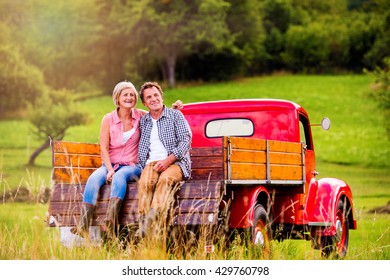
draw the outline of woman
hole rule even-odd
[[[128,181],[135,180],[139,178],[142,169],[138,163],[138,145],[140,137],[140,131],[139,124],[141,117],[147,112],[135,108],[138,101],[138,93],[134,86],[131,82],[122,81],[115,86],[112,96],[116,109],[103,117],[100,129],[100,144],[101,150],[102,166],[93,172],[88,179],[85,187],[83,200],[80,212],[80,221],[77,227],[72,228],[70,232],[83,236],[88,235],[94,208],[96,204],[99,190],[107,181],[111,183],[111,190],[109,203],[106,217],[104,221],[109,235],[114,235],[118,222],[118,217],[122,202],[126,193]]]
[[[109,236],[114,236],[118,226],[118,218],[122,203],[126,193],[128,181],[136,181],[140,177],[141,171],[141,167],[138,162],[138,146],[140,138],[140,130],[139,126],[141,117],[148,112],[135,108],[138,101],[138,93],[134,86],[131,82],[122,81],[115,86],[112,96],[116,109],[103,117],[100,129],[100,146],[101,150],[102,166],[93,172],[87,180],[80,212],[80,221],[78,225],[70,230],[73,234],[77,234],[84,237],[88,235],[95,205],[96,205],[99,190],[107,181],[111,183],[111,190],[109,203],[105,219],[104,220]],[[178,100],[172,106],[172,108],[181,110],[183,106],[182,101]]]

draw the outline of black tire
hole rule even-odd
[[[252,229],[252,235],[251,240],[254,245],[261,247],[262,253],[263,258],[269,259],[271,255],[271,247],[272,233],[270,221],[269,216],[263,205],[257,204],[254,209],[254,223]]]
[[[333,256],[337,258],[344,258],[347,253],[349,241],[349,229],[348,214],[351,209],[347,209],[347,205],[345,201],[339,200],[335,215],[336,217],[335,225],[337,234],[333,236],[321,236],[321,252],[323,257],[329,257]]]

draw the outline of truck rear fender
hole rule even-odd
[[[270,219],[272,222],[273,210],[271,200],[271,196],[265,187],[261,186],[251,187],[243,186],[234,188],[234,198],[231,205],[230,212],[230,228],[248,228],[253,225],[254,211],[254,206],[259,203],[263,205],[266,210],[268,211]]]
[[[347,206],[349,210],[348,215],[349,225],[350,229],[356,229],[356,222],[353,216],[353,210],[352,193],[350,187],[344,182],[338,179],[332,178],[323,178],[316,181],[312,180],[310,186],[306,203],[306,217],[309,226],[317,226],[325,229],[324,233],[327,235],[333,235],[336,233],[334,225],[335,225],[335,215],[338,202],[341,199],[346,202]]]

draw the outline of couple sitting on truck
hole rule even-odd
[[[172,109],[166,107],[163,103],[163,93],[161,87],[155,82],[147,82],[142,85],[140,91],[140,97],[144,106],[148,108],[149,112],[135,108],[138,100],[138,94],[132,82],[122,81],[115,86],[112,96],[116,109],[103,117],[100,129],[100,141],[102,166],[93,172],[87,180],[80,212],[80,220],[78,225],[70,229],[72,233],[84,237],[88,235],[99,190],[107,181],[111,183],[111,192],[106,217],[104,221],[108,236],[112,237],[117,235],[119,213],[126,193],[128,181],[138,181],[138,203],[139,225],[137,236],[144,237],[148,230],[152,221],[160,215],[166,215],[173,187],[179,182],[189,178],[191,170],[189,152],[192,136],[190,129],[183,115],[180,111],[182,104],[179,100],[172,105]]]

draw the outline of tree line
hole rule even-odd
[[[1,102],[1,113],[13,112],[23,106],[20,101],[27,95],[32,102],[43,92],[49,90],[68,90],[77,96],[105,92],[109,93],[113,84],[122,79],[129,79],[137,83],[147,79],[165,80],[172,87],[179,81],[201,80],[205,81],[226,80],[233,77],[256,75],[281,71],[305,73],[331,73],[343,71],[361,72],[364,68],[371,69],[381,65],[384,58],[390,55],[390,0],[93,0],[89,1],[67,0],[52,1],[48,0],[16,1],[0,0],[0,94],[8,103]]]

